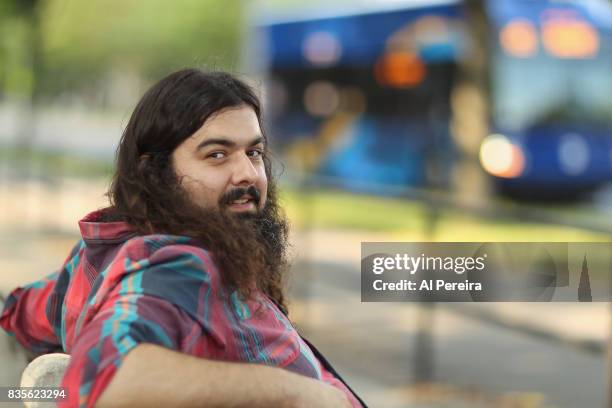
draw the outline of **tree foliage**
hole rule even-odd
[[[158,77],[177,67],[197,65],[212,65],[223,68],[236,67],[243,18],[240,0],[61,0],[1,0],[0,5],[0,29],[4,37],[0,42],[0,64],[5,65],[1,69],[9,79],[20,76],[19,62],[24,56],[23,48],[28,46],[20,37],[20,26],[24,20],[21,16],[36,9],[39,13],[41,27],[44,86],[47,94],[54,94],[88,85],[114,70],[127,71],[149,78]]]

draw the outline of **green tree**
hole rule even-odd
[[[71,89],[100,80],[109,69],[125,69],[142,74],[146,78],[155,78],[181,66],[210,64],[226,68],[236,66],[243,18],[241,0],[176,0],[171,2],[166,0],[89,0],[85,2],[70,0],[50,0],[44,12],[43,30],[46,40],[45,51],[49,72],[54,81],[49,81],[47,90],[53,94],[66,89]]]
[[[0,91],[6,91],[7,85],[7,80],[10,76],[12,68],[18,71],[17,78],[25,78],[26,80],[18,81],[17,90],[29,96],[34,105],[40,90],[39,84],[44,65],[42,59],[42,41],[40,19],[40,10],[43,0],[4,0],[0,5],[0,31],[3,41],[0,42]]]

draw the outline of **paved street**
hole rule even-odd
[[[311,265],[308,270],[316,279],[295,289],[299,298],[309,298],[313,300],[297,303],[297,318],[306,334],[323,349],[349,378],[361,386],[373,406],[437,406],[445,407],[468,406],[502,406],[500,402],[503,398],[514,398],[511,406],[550,407],[606,407],[606,365],[603,356],[590,354],[476,321],[454,312],[452,307],[437,307],[432,322],[434,337],[433,346],[434,376],[435,388],[424,393],[422,388],[414,387],[415,345],[419,308],[411,304],[387,303],[359,303],[359,283],[357,271],[344,266],[328,264]],[[514,309],[514,315],[533,321],[539,319],[544,327],[553,327],[555,323],[550,312],[558,309],[557,320],[565,320],[567,328],[583,325],[593,338],[605,341],[608,322],[608,313],[606,304],[524,304],[525,308]],[[295,270],[296,274],[306,270],[302,265]],[[421,399],[430,402],[419,405]]]

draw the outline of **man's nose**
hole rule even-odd
[[[251,160],[245,153],[240,153],[237,158],[234,167],[232,177],[232,184],[238,186],[246,186],[254,184],[258,176],[258,173]]]

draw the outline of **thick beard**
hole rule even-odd
[[[280,213],[276,203],[268,200],[263,209],[253,213],[241,213],[235,214],[238,218],[246,222],[249,228],[253,228],[260,239],[259,242],[264,245],[266,254],[269,264],[268,266],[276,269],[280,267],[287,250],[288,242],[288,224],[284,216]]]
[[[170,220],[162,228],[163,232],[189,236],[202,243],[204,247],[210,250],[219,267],[222,279],[230,290],[236,290],[245,298],[250,297],[251,289],[258,288],[271,298],[286,313],[284,302],[284,283],[289,266],[287,257],[288,247],[288,223],[277,203],[275,187],[272,183],[268,187],[267,199],[263,208],[256,211],[235,213],[223,206],[211,209],[201,207],[192,201],[187,193],[180,187],[174,190]]]

